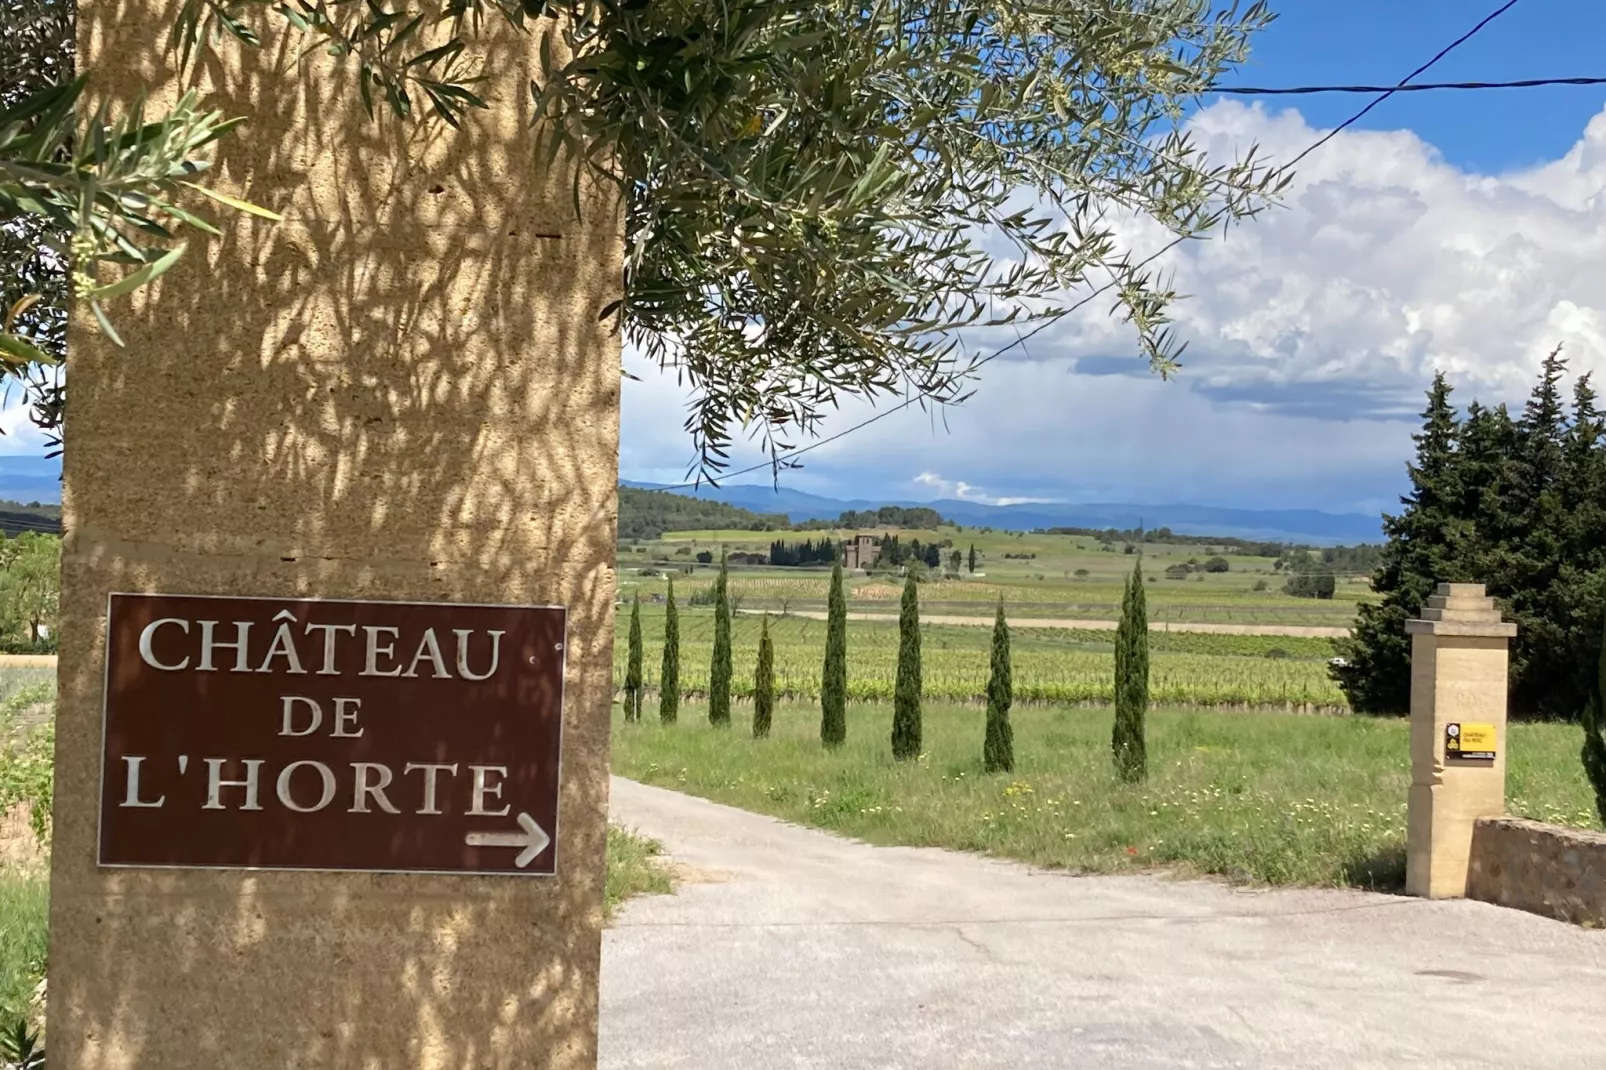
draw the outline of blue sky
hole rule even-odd
[[[1244,85],[1393,84],[1500,6],[1500,0],[1272,0],[1278,19],[1256,42],[1248,64],[1232,82]],[[1578,139],[1586,124],[1606,104],[1606,87],[1557,87],[1544,89],[1396,94],[1356,124],[1370,130],[1410,129],[1436,147],[1451,164],[1483,173],[1496,173],[1558,158]],[[1522,0],[1432,67],[1419,81],[1505,81],[1549,77],[1606,76],[1606,4],[1596,0]],[[1369,97],[1335,94],[1288,98],[1312,125],[1330,128],[1360,108]]]
[[[1376,512],[1396,500],[1422,391],[1437,368],[1449,372],[1463,401],[1520,399],[1542,354],[1562,342],[1576,367],[1606,378],[1606,87],[1398,94],[1308,159],[1282,207],[1208,244],[1179,250],[1164,261],[1189,299],[1176,309],[1179,333],[1191,342],[1180,378],[1163,384],[1147,373],[1124,326],[1105,318],[1101,299],[1080,320],[1046,331],[1027,351],[990,365],[973,400],[939,419],[912,408],[814,454],[783,481],[799,490],[853,498],[1171,502]],[[1394,83],[1499,5],[1499,0],[1272,0],[1280,18],[1257,40],[1249,62],[1228,84]],[[1490,80],[1606,74],[1606,0],[1522,0],[1423,76],[1425,81]],[[1274,158],[1289,158],[1369,98],[1337,96],[1209,100],[1189,119],[1199,141],[1226,157],[1256,142]],[[621,471],[626,478],[672,483],[686,476],[692,448],[682,429],[686,395],[668,378],[627,353],[626,366],[643,378],[623,388]],[[0,414],[0,454],[43,454],[14,399]],[[1122,234],[1141,255],[1164,244],[1164,234],[1137,224]],[[826,422],[827,433],[855,423],[873,410],[850,403]],[[20,462],[0,457],[0,479]]]

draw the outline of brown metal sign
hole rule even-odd
[[[551,875],[555,873],[565,624],[563,608],[394,602],[113,594],[109,601],[99,859],[102,866],[252,868]]]

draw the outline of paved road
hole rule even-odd
[[[1150,623],[1150,632],[1184,632],[1188,633],[1330,638],[1349,636],[1349,629],[1344,627],[1265,624],[1237,624],[1155,621]],[[1111,620],[1008,616],[1007,621],[1011,628],[1042,628],[1115,631],[1119,622]],[[921,613],[921,621],[926,624],[992,626],[995,619],[991,616],[949,615]],[[898,614],[848,611],[847,619],[863,621],[897,622]],[[818,620],[827,620],[827,612],[822,610],[792,609],[787,615]],[[769,612],[761,609],[741,609],[741,613],[758,614]]]
[[[1075,878],[937,850],[870,847],[621,779],[613,780],[614,817],[661,840],[687,875],[674,895],[628,903],[604,941],[600,1067],[666,1070],[1073,1068],[1378,1068],[1422,1067],[1577,1068],[1606,1065],[1606,935],[1470,901],[1433,902],[1341,891],[1255,891],[1147,877]]]

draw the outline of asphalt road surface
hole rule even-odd
[[[1264,891],[1158,877],[1073,877],[936,849],[876,848],[616,777],[613,817],[663,842],[681,875],[676,894],[632,900],[605,935],[602,968],[601,1067],[665,1070],[1072,1068],[1534,1067],[1573,1070],[1606,1064],[1606,934],[1465,900],[1436,902],[1335,890]]]

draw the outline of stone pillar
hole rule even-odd
[[[545,19],[523,34],[504,29],[482,42],[491,110],[470,112],[460,133],[438,122],[365,116],[354,65],[339,66],[301,38],[272,38],[257,52],[224,42],[196,76],[210,106],[250,121],[223,143],[215,175],[223,191],[284,213],[282,224],[230,213],[197,197],[194,207],[221,225],[221,239],[193,235],[189,254],[153,288],[110,309],[127,348],[116,347],[75,312],[67,442],[48,1023],[50,1065],[61,1070],[577,1069],[594,1067],[605,842],[618,432],[619,340],[602,311],[620,296],[621,215],[607,192],[575,182],[571,164],[536,152],[529,89]],[[281,596],[560,605],[568,609],[556,877],[100,868],[96,861],[108,592]],[[164,41],[177,4],[159,0],[80,0],[79,53],[94,99],[171,101],[180,90]]]
[[[1431,898],[1458,897],[1465,895],[1474,821],[1503,815],[1505,806],[1506,727],[1508,645],[1517,625],[1504,622],[1482,584],[1442,583],[1429,599],[1421,619],[1408,620],[1405,631],[1412,637],[1410,750],[1412,774],[1408,805],[1407,893]],[[1493,757],[1462,757],[1459,752],[1463,738],[1472,742],[1468,754],[1487,754],[1487,743],[1478,739],[1480,731],[1492,739]]]

